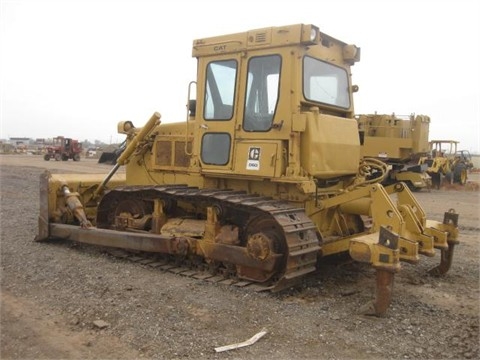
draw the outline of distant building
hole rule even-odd
[[[9,139],[9,143],[12,145],[17,146],[24,145],[28,145],[32,143],[34,141],[30,138],[24,137],[10,137]]]
[[[4,153],[14,152],[19,153],[34,153],[32,154],[40,153],[45,146],[45,139],[38,138],[34,139],[26,137],[10,137],[2,146],[1,152]]]

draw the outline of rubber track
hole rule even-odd
[[[271,216],[283,231],[283,236],[286,240],[287,251],[284,269],[279,272],[280,276],[275,283],[269,285],[269,290],[276,291],[292,286],[305,275],[314,271],[320,247],[316,232],[316,227],[305,213],[303,208],[293,207],[289,202],[248,194],[243,191],[192,188],[185,185],[167,185],[163,186],[124,186],[118,187],[109,192],[106,197],[123,193],[135,194],[146,200],[156,198],[180,200],[186,202],[196,203],[200,201],[218,204],[230,211],[235,211],[247,213],[261,213]]]

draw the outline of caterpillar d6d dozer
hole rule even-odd
[[[431,271],[440,275],[449,269],[457,236],[458,215],[453,211],[446,212],[444,222],[427,220],[423,209],[407,187],[401,183],[387,187],[366,179],[373,168],[384,169],[384,164],[377,160],[362,159],[357,122],[354,117],[352,94],[359,88],[351,83],[351,66],[360,59],[360,49],[320,32],[317,26],[299,24],[289,26],[265,28],[236,34],[201,39],[193,41],[193,57],[197,57],[197,81],[188,85],[187,114],[184,122],[160,124],[160,114],[155,112],[143,128],[135,128],[130,120],[118,123],[118,132],[126,135],[127,146],[107,176],[42,174],[38,241],[50,238],[62,238],[90,244],[127,249],[142,253],[158,253],[194,271],[227,277],[244,285],[276,291],[293,286],[316,269],[316,265],[330,255],[345,253],[357,261],[370,264],[376,271],[376,297],[371,306],[372,314],[383,315],[389,306],[395,272],[399,271],[401,261],[418,262],[421,255],[433,256],[436,248],[441,251],[441,263]],[[126,166],[124,177],[115,173],[122,164]]]

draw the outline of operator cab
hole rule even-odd
[[[291,131],[304,132],[306,120],[299,114],[314,108],[321,113],[341,118],[354,118],[352,94],[354,88],[350,83],[350,66],[359,60],[360,50],[353,45],[347,45],[320,32],[315,26],[301,24],[277,28],[260,29],[244,33],[194,41],[193,54],[198,60],[197,96],[194,110],[190,112],[190,119],[194,114],[199,130],[196,152],[199,156],[204,172],[242,174],[269,178],[284,176],[290,160],[284,154],[292,151]],[[357,129],[354,136],[358,138]]]

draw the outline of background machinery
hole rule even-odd
[[[37,241],[53,238],[63,238],[86,243],[159,254],[196,272],[205,271],[268,290],[277,291],[296,285],[306,276],[315,272],[317,263],[331,255],[348,253],[353,260],[372,265],[376,275],[376,296],[370,310],[372,314],[384,315],[391,300],[394,273],[400,270],[400,261],[418,262],[421,255],[434,256],[436,248],[442,253],[440,264],[430,271],[435,274],[442,274],[449,270],[458,234],[458,213],[446,211],[443,222],[428,220],[422,208],[408,188],[402,182],[385,187],[376,180],[367,180],[373,167],[381,171],[386,165],[375,159],[362,158],[357,122],[354,117],[353,94],[359,88],[351,83],[351,68],[360,58],[360,49],[322,33],[315,25],[295,24],[194,40],[192,54],[197,60],[197,81],[189,84],[186,121],[161,124],[157,111],[142,128],[136,128],[130,120],[118,123],[118,132],[126,135],[127,145],[108,175],[43,173],[40,180],[40,211]],[[122,164],[126,166],[125,176],[115,173]]]
[[[116,164],[118,158],[126,148],[126,140],[125,140],[116,148],[112,150],[107,151],[103,151],[100,157],[99,158],[98,163],[110,164],[112,165]]]
[[[419,159],[426,156],[430,150],[428,141],[430,118],[425,115],[413,115],[406,116],[391,114],[356,114],[359,130],[362,156],[380,159],[389,166],[388,173],[382,184],[392,184],[398,182],[403,182],[414,192],[431,186],[431,179],[428,173],[426,164],[419,164]]]
[[[473,166],[471,155],[468,150],[457,150],[459,142],[452,140],[433,140],[429,142],[430,150],[429,154],[419,159],[420,164],[428,166],[427,171],[431,177],[433,183],[437,188],[440,187],[442,181],[442,177],[444,177],[448,183],[456,183],[462,185],[466,184],[468,177],[468,172]]]
[[[82,144],[75,140],[70,138],[66,138],[62,136],[57,137],[53,138],[53,144],[45,148],[46,152],[44,156],[44,160],[49,161],[50,159],[54,159],[57,161],[68,161],[69,159],[73,159],[73,161],[80,161],[80,157],[82,150]]]

